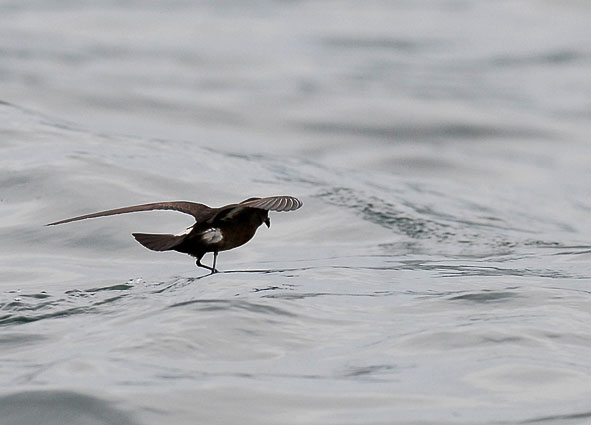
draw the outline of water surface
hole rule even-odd
[[[585,2],[358,1],[328,2],[89,2],[76,5],[55,1],[0,2],[0,383],[0,413],[5,424],[229,424],[585,424],[591,420],[591,166],[589,6]],[[207,277],[187,255],[149,252],[134,241],[130,232],[179,232],[191,224],[191,218],[174,212],[139,213],[45,228],[45,223],[80,214],[144,202],[184,199],[218,206],[256,196],[297,195],[305,205],[295,213],[271,215],[272,229],[262,228],[246,247],[220,254],[218,266],[225,272]]]

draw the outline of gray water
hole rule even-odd
[[[0,424],[537,424],[591,424],[591,5],[584,1],[168,1],[82,2],[0,0]],[[220,254],[218,265],[225,273],[208,276],[185,254],[149,252],[134,241],[130,232],[177,233],[193,223],[190,217],[172,212],[139,213],[44,228],[45,223],[85,213],[139,203],[183,199],[218,206],[256,196],[283,195],[299,196],[305,206],[296,212],[271,214],[272,228],[262,227],[247,246]]]

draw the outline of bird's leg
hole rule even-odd
[[[201,262],[201,258],[203,257],[198,257],[196,261],[196,265],[199,267],[205,268],[211,271],[211,273],[214,273],[214,268],[213,268],[202,263]]]
[[[211,274],[215,273],[219,272],[218,271],[215,267],[218,253],[214,251],[213,267],[208,266],[200,262],[202,257],[197,258],[196,263],[197,266],[200,267],[205,268],[211,271]]]
[[[214,251],[213,254],[213,261],[212,274],[215,273],[219,272],[218,271],[216,268],[216,264],[218,252],[216,251]]]

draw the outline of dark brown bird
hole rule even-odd
[[[217,272],[216,263],[218,252],[232,249],[240,246],[252,239],[258,227],[264,223],[270,228],[269,211],[293,211],[304,205],[297,198],[289,196],[275,196],[263,198],[250,198],[237,204],[232,204],[217,208],[212,208],[203,204],[184,201],[160,202],[138,205],[98,212],[50,223],[46,226],[61,224],[86,219],[140,211],[161,210],[173,210],[192,215],[197,222],[181,234],[156,234],[132,233],[133,237],[141,244],[147,248],[156,251],[162,251],[173,250],[191,255],[196,258],[196,265],[208,269],[213,273]],[[202,264],[201,259],[208,252],[213,252],[213,263],[212,267]]]

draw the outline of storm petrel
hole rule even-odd
[[[132,233],[133,237],[146,248],[156,251],[165,251],[172,250],[188,254],[196,258],[196,266],[208,269],[213,273],[217,273],[216,264],[218,252],[232,249],[240,246],[252,239],[258,227],[264,223],[270,228],[269,211],[283,212],[296,210],[303,205],[301,201],[294,197],[288,196],[274,196],[262,198],[251,198],[236,204],[232,204],[217,208],[212,208],[203,204],[185,201],[160,202],[131,206],[84,215],[50,223],[49,226],[86,219],[134,212],[156,210],[173,210],[191,215],[195,218],[196,222],[184,232],[177,234],[158,234]],[[213,252],[213,265],[210,267],[201,263],[202,257],[209,252]]]

